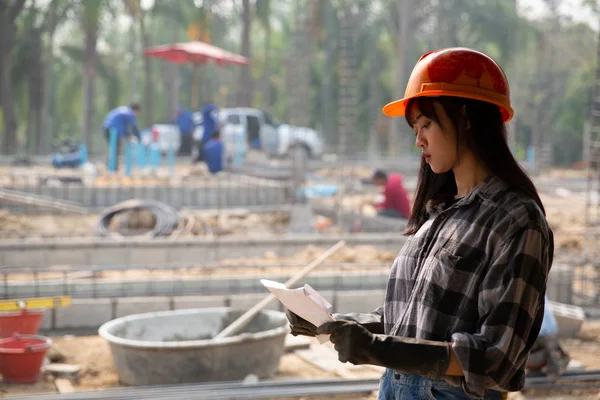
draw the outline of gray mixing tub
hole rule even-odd
[[[121,382],[128,385],[149,385],[217,381],[241,380],[251,373],[262,378],[272,377],[277,371],[280,358],[284,351],[284,343],[287,332],[287,320],[284,313],[271,310],[263,310],[238,335],[216,340],[211,339],[243,313],[243,311],[222,307],[218,308],[192,309],[147,313],[127,316],[107,322],[99,328],[99,335],[109,342],[113,360]]]

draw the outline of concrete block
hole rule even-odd
[[[129,315],[136,314],[160,311],[167,311],[171,309],[171,301],[169,297],[136,297],[132,298],[121,298],[117,299],[115,317],[118,318]]]
[[[110,299],[73,299],[71,306],[56,309],[56,319],[54,329],[73,328],[94,328],[99,326],[113,318],[112,311],[112,304]]]
[[[53,329],[52,323],[53,319],[53,314],[55,311],[55,309],[46,309],[43,316],[40,326],[41,331],[42,330],[49,330]]]
[[[584,310],[580,307],[549,301],[548,305],[554,316],[558,325],[558,329],[557,336],[560,338],[574,338],[579,331],[585,319],[585,315]]]
[[[93,265],[107,265],[129,264],[130,260],[131,248],[119,248],[107,247],[101,246],[103,247],[96,248],[92,251],[89,257],[89,263]]]
[[[217,246],[212,243],[201,243],[188,246],[173,246],[166,249],[166,262],[188,265],[197,264],[201,265],[202,264],[213,262],[218,260],[217,255]]]
[[[149,247],[137,247],[130,250],[129,260],[130,264],[135,265],[149,265],[166,264],[168,261],[168,257],[169,247],[157,247],[153,248]]]
[[[225,300],[223,296],[179,296],[173,298],[174,302],[174,309],[193,309],[200,308],[221,307],[225,307]]]
[[[364,313],[373,311],[378,307],[383,305],[385,296],[385,291],[379,290],[371,290],[367,291],[354,291],[350,293],[340,293],[338,292],[334,303],[330,301],[335,307],[334,312],[341,313],[360,312]]]
[[[571,265],[555,262],[551,269],[548,277],[546,293],[550,300],[566,304],[571,304],[573,296],[573,271]]]
[[[46,260],[46,252],[43,248],[35,249],[23,249],[16,247],[12,248],[2,250],[3,256],[3,261],[4,265],[12,267],[28,267],[42,265],[47,265]]]
[[[48,265],[85,265],[88,263],[87,252],[80,250],[75,251],[71,249],[56,249],[48,253],[47,261]]]
[[[244,311],[248,310],[265,298],[269,294],[268,292],[264,294],[247,294],[231,295],[226,298],[229,302],[229,306],[234,309],[244,310]],[[269,304],[264,308],[278,311],[282,311],[282,306],[280,302],[275,299]]]

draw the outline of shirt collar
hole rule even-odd
[[[487,198],[492,198],[497,194],[507,189],[508,185],[501,179],[494,175],[490,175],[481,182],[471,190],[467,196],[463,200],[462,204],[468,204],[472,202],[476,197]]]

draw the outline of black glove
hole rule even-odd
[[[370,332],[374,334],[384,334],[383,315],[375,313],[359,313],[339,314],[335,313],[331,315],[337,320],[353,321],[363,326]]]
[[[287,318],[290,324],[291,334],[295,336],[301,335],[306,336],[316,336],[316,326],[309,322],[287,309],[286,308],[285,313]]]
[[[370,332],[376,334],[384,334],[383,320],[383,316],[375,313],[357,313],[341,314],[335,313],[331,315],[337,320],[353,321],[365,327]],[[310,336],[316,336],[316,331],[317,327],[294,313],[286,309],[285,313],[290,323],[291,334],[295,336],[299,335]]]
[[[354,322],[338,321],[325,323],[317,328],[316,334],[330,334],[330,340],[334,345],[335,350],[339,353],[338,359],[342,362],[349,362],[356,365],[369,364],[386,367],[404,373],[417,375],[440,380],[446,373],[450,359],[450,343],[400,337],[372,334],[364,327]]]

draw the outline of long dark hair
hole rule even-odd
[[[439,102],[446,112],[457,133],[457,150],[463,140],[465,144],[474,154],[493,174],[535,201],[545,215],[545,211],[540,198],[533,183],[514,158],[508,146],[506,128],[498,106],[482,101],[452,97],[421,97],[410,100],[407,110],[411,110],[415,106],[422,115],[440,124],[439,120],[434,107],[435,102]],[[457,193],[454,174],[452,170],[441,174],[435,174],[422,157],[412,212],[405,231],[405,235],[410,235],[416,233],[429,217],[429,209],[450,203]],[[412,128],[414,123],[406,112],[406,120]]]

